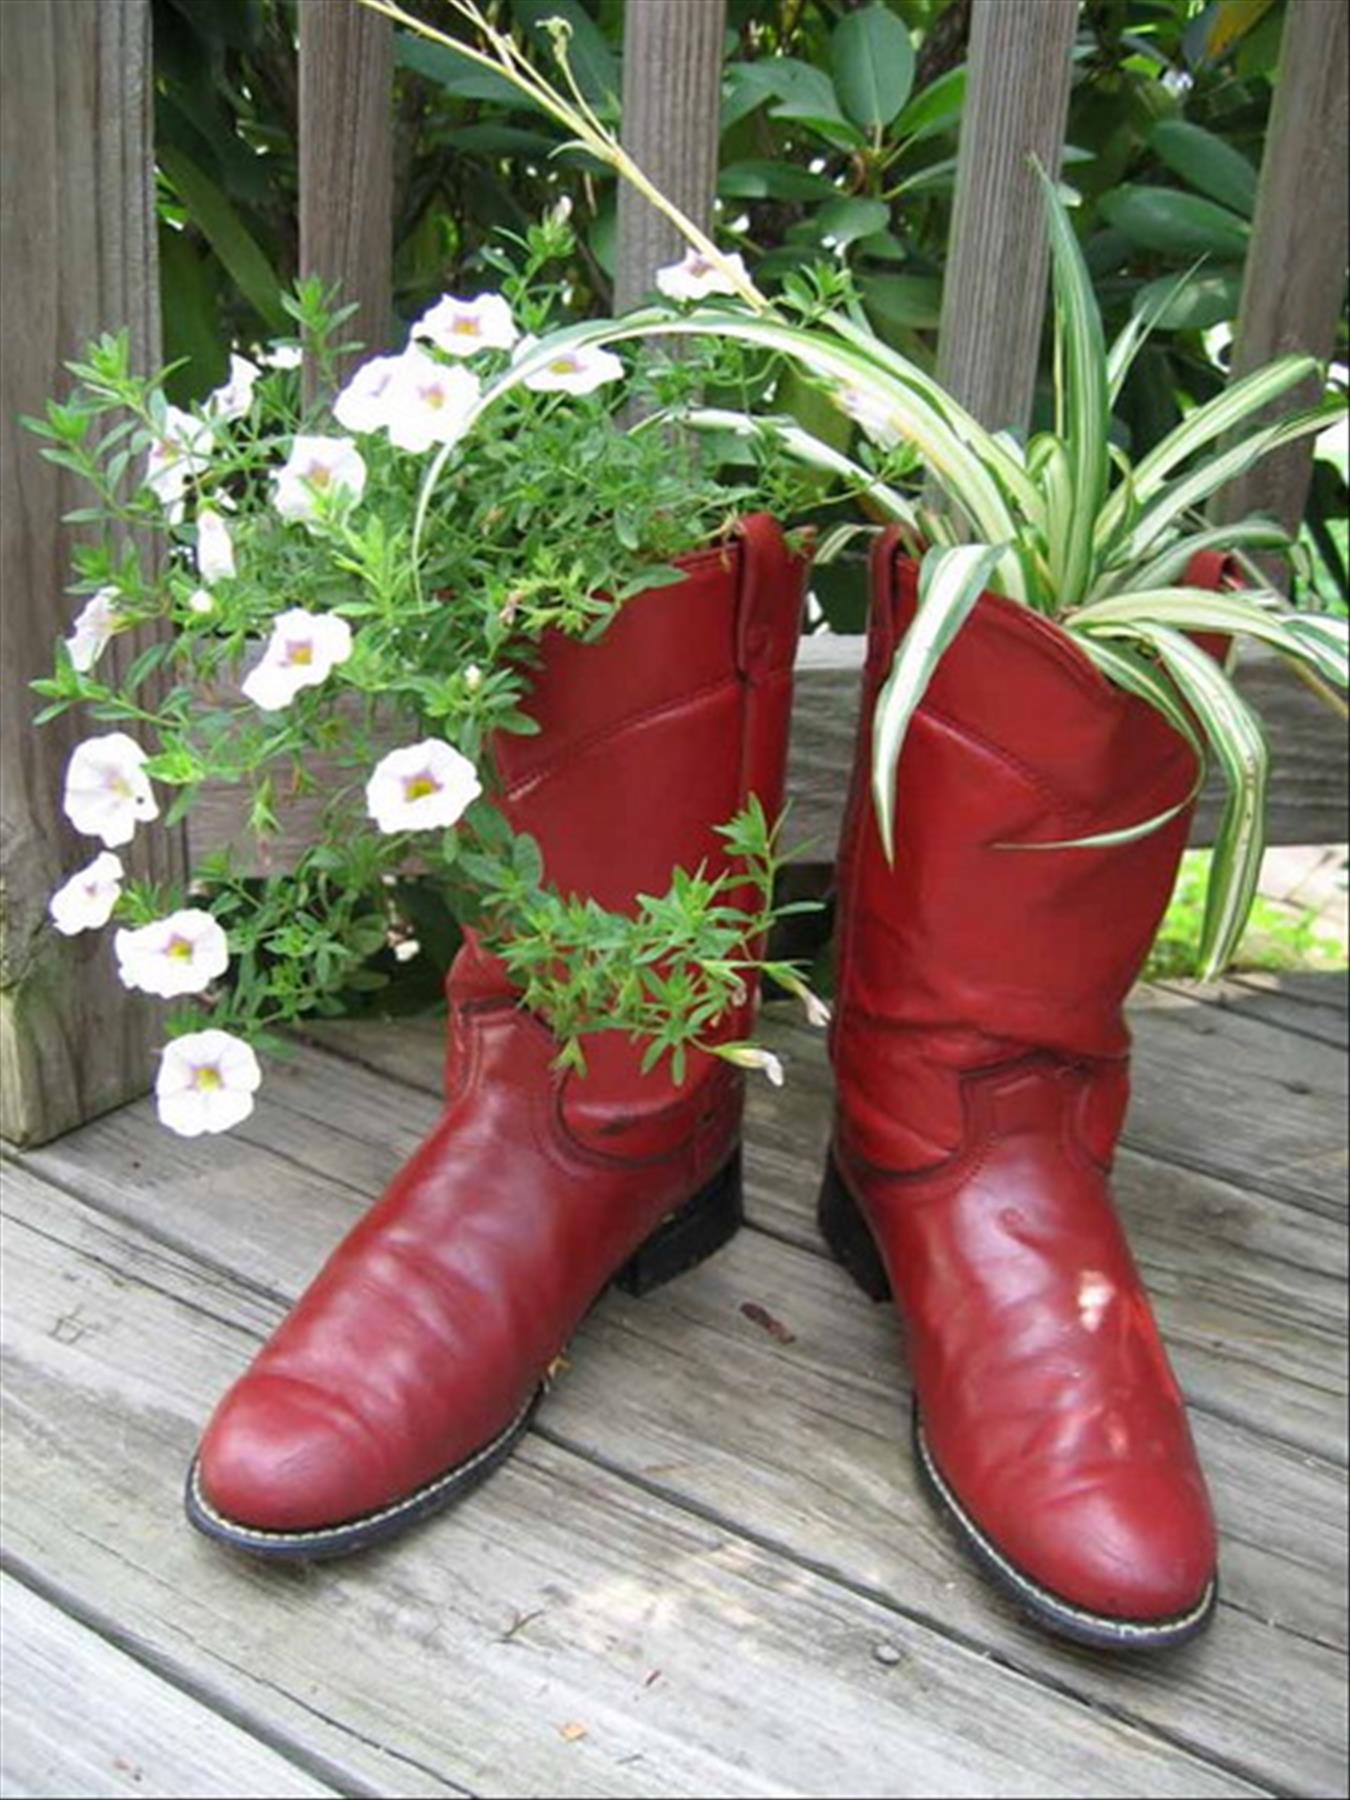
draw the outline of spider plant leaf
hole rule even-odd
[[[880,480],[863,466],[810,433],[786,416],[756,416],[728,409],[698,408],[649,414],[636,429],[646,430],[655,422],[674,422],[699,431],[725,431],[743,438],[775,436],[787,454],[812,467],[839,476],[877,503],[889,517],[917,529],[917,518],[912,504],[900,491]]]
[[[1123,537],[1111,561],[1122,563],[1140,559],[1176,519],[1204,503],[1212,494],[1246,472],[1269,453],[1310,434],[1318,433],[1344,415],[1340,401],[1329,401],[1266,428],[1210,458],[1157,493]]]
[[[1318,675],[1342,688],[1350,687],[1350,620],[1323,614],[1298,613],[1286,619],[1287,632],[1298,641],[1305,660],[1312,662]]]
[[[1303,663],[1323,679],[1341,687],[1350,686],[1347,622],[1330,616],[1293,614],[1277,591],[1247,589],[1227,594],[1205,589],[1180,587],[1128,594],[1092,605],[1077,612],[1074,622],[1091,629],[1093,625],[1143,622],[1163,625],[1192,633],[1218,633],[1231,636],[1248,636],[1268,644],[1293,663]]]
[[[1000,578],[1011,598],[1026,602],[1027,585],[1022,558],[1016,551],[1017,525],[1000,489],[978,454],[953,429],[942,412],[924,395],[890,375],[833,332],[804,329],[747,312],[711,307],[685,315],[652,308],[617,320],[590,320],[555,332],[531,346],[485,389],[463,420],[466,435],[494,403],[542,371],[562,353],[654,337],[703,336],[746,342],[788,358],[838,388],[852,389],[883,410],[898,434],[911,440],[923,456],[933,478],[985,543],[999,543]],[[414,557],[419,553],[430,501],[454,445],[447,445],[435,455],[423,479],[414,524]]]
[[[1118,628],[1153,646],[1203,730],[1226,782],[1227,794],[1212,859],[1201,942],[1201,978],[1215,979],[1231,960],[1247,922],[1256,893],[1265,841],[1265,816],[1269,777],[1269,752],[1260,721],[1216,663],[1188,638],[1164,625],[1140,624]]]
[[[1202,257],[1170,283],[1154,294],[1153,298],[1135,312],[1113,341],[1107,353],[1107,378],[1109,402],[1114,407],[1138,353],[1175,301],[1193,280],[1203,265]]]
[[[1287,550],[1293,540],[1277,521],[1255,514],[1247,519],[1209,528],[1182,536],[1146,562],[1109,567],[1091,598],[1095,600],[1123,590],[1138,591],[1169,586],[1183,573],[1196,555],[1209,550],[1230,551],[1240,546],[1270,550]]]
[[[877,699],[873,724],[873,797],[886,861],[894,862],[896,775],[907,729],[941,658],[969,616],[1003,555],[1003,546],[963,545],[929,551],[921,565],[917,613],[897,650],[891,672]]]
[[[1054,184],[1037,161],[1048,215],[1052,258],[1055,320],[1057,405],[1072,476],[1074,505],[1058,595],[1062,607],[1087,594],[1092,584],[1095,523],[1107,489],[1109,465],[1107,448],[1110,410],[1106,357],[1101,318],[1088,269],[1067,211]]]
[[[1047,553],[1053,580],[1058,593],[1064,594],[1064,581],[1070,549],[1069,542],[1075,505],[1073,478],[1067,450],[1062,441],[1055,439],[1044,457],[1039,476],[1039,482],[1045,497]]]
[[[1237,429],[1245,420],[1318,371],[1320,364],[1310,356],[1296,354],[1282,357],[1234,383],[1206,404],[1196,408],[1137,464],[1134,483],[1139,500],[1145,504],[1161,491],[1168,474],[1209,444]],[[1095,535],[1098,550],[1104,548],[1122,527],[1123,499],[1117,492],[1102,509]]]

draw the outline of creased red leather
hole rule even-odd
[[[878,1242],[905,1322],[925,1438],[942,1475],[974,1522],[1022,1574],[1074,1605],[1115,1619],[1167,1619],[1198,1604],[1215,1571],[1214,1521],[1178,1390],[1109,1195],[1108,1171],[1128,1097],[1128,1035],[1121,1009],[1168,903],[1190,813],[1143,840],[1114,848],[1035,850],[1000,846],[1047,844],[1128,826],[1185,799],[1197,777],[1193,752],[1153,709],[1109,685],[1057,625],[987,594],[942,661],[909,731],[898,774],[896,867],[885,863],[870,798],[870,728],[877,693],[917,603],[917,570],[889,535],[877,545],[859,750],[841,850],[841,985],[832,1042],[838,1080],[836,1164]],[[1190,581],[1217,587],[1222,558],[1193,562]]]
[[[445,1111],[435,1130],[343,1244],[217,1411],[203,1441],[199,1473],[207,1501],[228,1519],[265,1530],[296,1530],[349,1520],[395,1502],[490,1443],[519,1415],[596,1295],[647,1236],[726,1164],[740,1137],[741,1077],[718,1058],[697,1057],[683,1086],[639,1071],[640,1050],[615,1033],[588,1038],[586,1079],[553,1071],[557,1045],[543,1024],[521,1008],[501,965],[470,938],[451,972]],[[539,736],[503,738],[495,747],[509,816],[540,841],[548,879],[624,910],[640,892],[664,892],[674,866],[726,866],[716,830],[756,792],[771,817],[781,810],[793,663],[805,575],[771,518],[752,516],[731,543],[684,560],[687,579],[634,598],[594,646],[559,638],[545,644],[529,705],[541,728]]]

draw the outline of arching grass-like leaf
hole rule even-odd
[[[1132,315],[1113,342],[1107,354],[1107,378],[1109,403],[1114,406],[1136,356],[1169,309],[1193,280],[1201,265],[1199,260],[1170,283],[1154,284],[1158,291]]]
[[[1181,537],[1146,562],[1110,568],[1099,581],[1091,598],[1095,600],[1123,590],[1140,591],[1169,586],[1183,573],[1197,554],[1213,550],[1228,552],[1240,546],[1256,549],[1287,550],[1292,542],[1289,535],[1277,521],[1254,515],[1247,519],[1194,532]]]
[[[1345,622],[1326,619],[1327,631],[1316,634],[1294,632],[1295,616],[1277,612],[1283,598],[1273,590],[1218,593],[1208,589],[1178,587],[1128,593],[1087,607],[1073,614],[1072,624],[1087,629],[1106,624],[1150,623],[1198,634],[1245,635],[1269,644],[1286,655],[1307,658],[1323,675],[1344,685],[1346,681],[1345,632],[1334,629]]]
[[[941,658],[975,606],[1001,556],[1003,546],[962,545],[928,552],[921,565],[917,612],[898,649],[890,675],[879,694],[874,715],[872,786],[878,824],[887,861],[894,861],[896,774],[908,726]]]

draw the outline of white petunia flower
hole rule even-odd
[[[73,876],[54,893],[49,904],[49,912],[56,929],[66,936],[106,926],[120,896],[124,870],[121,858],[109,851],[104,851],[83,869]]]
[[[733,294],[737,292],[735,284],[718,264],[691,247],[680,261],[659,269],[655,277],[657,288],[666,297],[679,301],[698,301],[715,294]],[[738,253],[724,253],[723,259],[741,278],[749,279],[743,259]]]
[[[126,620],[118,609],[119,589],[106,585],[91,597],[74,620],[71,632],[65,642],[72,666],[80,673],[88,673],[93,669],[112,637],[125,626]]]
[[[166,409],[159,437],[151,444],[143,481],[174,516],[181,510],[182,495],[190,479],[207,468],[213,440],[209,424],[170,404]]]
[[[209,416],[228,422],[241,418],[249,412],[253,403],[253,390],[262,373],[258,365],[236,353],[231,353],[229,379],[207,396],[204,409]]]
[[[215,609],[215,599],[206,588],[198,588],[189,597],[187,603],[189,610],[196,614],[204,616],[212,613]]]
[[[402,356],[373,357],[356,369],[338,396],[333,408],[336,419],[346,430],[366,434],[385,428],[388,417],[388,395],[402,362]]]
[[[275,343],[265,352],[260,353],[259,360],[263,366],[274,370],[287,371],[299,369],[303,361],[303,352],[300,345],[291,343]]]
[[[510,349],[520,336],[507,302],[499,293],[487,293],[468,300],[446,295],[423,315],[412,327],[413,338],[427,338],[448,355],[464,358],[486,349]]]
[[[364,490],[367,472],[365,463],[351,438],[300,434],[296,436],[287,462],[275,476],[274,505],[285,519],[307,521],[317,517],[317,495],[321,493],[344,493],[352,500],[358,500]]]
[[[226,1131],[244,1120],[254,1110],[254,1096],[261,1083],[261,1070],[254,1050],[240,1038],[217,1028],[177,1037],[163,1051],[155,1088],[159,1121],[181,1136],[190,1137]]]
[[[559,392],[584,395],[609,382],[624,377],[624,366],[617,356],[603,349],[580,347],[561,351],[534,375],[525,380],[524,386],[537,392]]]
[[[367,811],[382,833],[453,827],[482,790],[473,764],[450,744],[439,739],[430,739],[389,753],[380,761],[366,786]]]
[[[892,448],[902,442],[904,435],[893,415],[883,402],[860,390],[841,386],[836,392],[836,397],[843,411],[860,425],[865,434],[884,448]]]
[[[198,574],[204,582],[232,578],[237,571],[230,531],[223,517],[212,508],[201,508],[197,514],[197,537],[195,557]]]
[[[404,353],[386,396],[385,426],[391,442],[401,449],[421,454],[435,444],[455,443],[465,432],[469,413],[480,395],[478,379],[462,366],[445,366],[415,346]]]
[[[276,617],[264,655],[242,684],[242,693],[265,711],[275,711],[289,704],[301,689],[322,684],[336,666],[346,661],[352,653],[353,637],[348,621],[333,613],[313,614],[302,608],[292,608]]]
[[[783,1087],[785,1078],[783,1063],[774,1053],[752,1044],[731,1044],[716,1047],[716,1054],[737,1066],[745,1069],[764,1073],[773,1087]]]
[[[118,929],[113,942],[123,986],[167,999],[202,992],[227,969],[229,960],[226,934],[214,916],[199,909],[184,909],[137,929]]]
[[[128,734],[116,732],[83,741],[72,753],[66,772],[63,805],[67,817],[77,831],[100,838],[110,850],[131,842],[137,823],[159,817],[148,777],[144,774],[145,751]]]

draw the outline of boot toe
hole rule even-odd
[[[397,1497],[386,1490],[368,1433],[340,1399],[308,1384],[273,1375],[254,1374],[238,1384],[222,1401],[202,1441],[197,1464],[197,1497],[226,1524],[267,1533],[297,1533],[338,1524],[369,1513]]]

